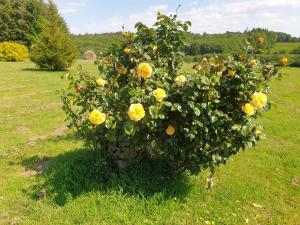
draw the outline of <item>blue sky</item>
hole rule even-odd
[[[134,25],[138,20],[148,25],[152,25],[155,20],[157,10],[159,9],[166,14],[174,13],[178,5],[181,4],[178,15],[181,20],[190,20],[192,23],[191,31],[195,33],[222,33],[228,31],[243,31],[247,28],[260,27],[267,28],[276,31],[281,31],[289,33],[295,36],[300,36],[300,0],[172,0],[110,0],[55,0],[60,12],[66,20],[70,28],[71,32],[76,34],[83,33],[98,33],[118,31],[122,29],[123,23],[126,30],[134,31]]]

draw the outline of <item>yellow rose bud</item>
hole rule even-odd
[[[280,60],[280,65],[285,66],[288,62],[288,58],[286,57],[282,57]]]
[[[251,104],[247,103],[242,106],[242,111],[248,116],[249,116],[253,115],[255,111],[254,110],[253,106]]]
[[[152,69],[150,65],[147,63],[140,63],[138,66],[137,71],[137,75],[143,78],[147,78],[151,77],[152,73]]]
[[[90,122],[95,125],[97,125],[101,124],[105,122],[106,116],[105,114],[100,112],[99,110],[95,109],[90,113],[89,118]]]
[[[252,59],[250,62],[251,67],[252,66],[256,66],[257,62],[255,59]]]
[[[129,116],[131,120],[135,121],[139,121],[140,120],[145,116],[145,112],[142,104],[138,103],[134,104],[131,104],[128,112],[128,116]]]
[[[124,54],[127,55],[129,55],[131,53],[131,49],[129,48],[125,48],[124,50]]]
[[[261,44],[263,44],[265,39],[263,38],[265,37],[259,37],[258,39],[258,43]]]
[[[207,63],[208,61],[206,57],[205,57],[200,61],[203,63]]]
[[[175,132],[175,128],[173,126],[169,125],[166,130],[167,135],[172,136]]]
[[[158,17],[162,15],[162,13],[160,9],[159,11],[158,9],[157,14]]]
[[[123,32],[123,34],[122,34],[124,37],[128,37],[129,33],[127,32]]]
[[[177,85],[183,85],[186,81],[186,77],[184,75],[180,75],[175,78],[175,83],[176,81]]]
[[[236,72],[234,71],[236,70],[229,69],[228,71],[228,75],[231,77],[235,77]]]
[[[165,90],[160,88],[157,88],[157,89],[153,91],[153,95],[156,99],[159,103],[160,102],[167,96]]]
[[[263,93],[259,92],[255,92],[251,97],[251,105],[256,109],[258,109],[264,107],[267,103],[267,96]]]
[[[202,68],[199,64],[196,68],[196,69],[198,72],[201,71]]]
[[[98,86],[103,87],[105,86],[106,82],[107,81],[101,78],[100,78],[96,81]]]

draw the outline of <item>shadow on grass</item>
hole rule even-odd
[[[47,194],[57,205],[64,205],[69,200],[77,197],[84,193],[93,192],[109,193],[114,191],[140,198],[147,198],[151,197],[155,194],[159,194],[163,200],[175,197],[182,201],[191,189],[191,183],[188,176],[184,174],[173,176],[169,174],[164,162],[155,161],[147,159],[143,159],[142,161],[131,166],[124,171],[119,171],[101,163],[101,160],[97,159],[94,152],[86,149],[78,149],[50,158],[40,158],[36,156],[23,160],[22,164],[27,168],[33,170],[41,170],[47,167],[40,175],[43,179],[44,183],[38,187],[34,187],[34,190],[43,189]],[[37,198],[35,190],[34,192],[32,197]]]
[[[36,72],[41,72],[39,71],[46,72],[65,72],[69,70],[49,70],[36,67],[29,67],[28,68],[24,68],[20,69],[23,71]]]
[[[25,71],[33,72],[38,71],[36,72],[41,71],[48,71],[43,69],[42,69],[35,67],[37,68],[33,67],[29,67],[31,68],[23,68],[20,70]]]

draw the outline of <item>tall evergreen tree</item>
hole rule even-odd
[[[76,48],[70,35],[69,30],[64,20],[60,15],[56,6],[53,1],[49,1],[45,11],[45,19],[43,23],[43,31],[38,35],[34,38],[31,50],[31,60],[37,64],[40,68],[48,70],[64,70],[70,67],[74,61],[76,57]]]
[[[0,41],[16,41],[30,46],[32,34],[39,33],[41,30],[41,19],[42,21],[44,2],[41,0],[21,0],[23,1],[15,0],[0,0]]]

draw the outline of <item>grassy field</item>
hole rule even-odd
[[[289,53],[293,50],[299,47],[300,45],[300,43],[299,42],[291,43],[283,43],[277,42],[279,43],[276,43],[274,47],[271,50],[272,53],[277,52],[277,53],[283,50],[287,53]]]
[[[268,138],[257,146],[233,157],[228,164],[217,169],[214,189],[208,193],[205,189],[207,170],[196,176],[187,174],[171,179],[163,178],[157,169],[150,170],[150,165],[134,167],[129,171],[118,174],[112,173],[107,174],[106,179],[101,179],[97,174],[102,173],[94,162],[92,153],[85,149],[79,137],[74,132],[65,129],[64,114],[61,109],[60,101],[56,90],[66,86],[66,81],[61,79],[63,72],[47,72],[36,70],[31,62],[10,63],[0,62],[0,212],[0,224],[107,224],[169,224],[221,224],[300,225],[300,189],[299,185],[300,171],[300,69],[287,68],[283,71],[289,73],[280,81],[273,81],[270,97],[274,103],[272,111],[265,113],[262,121]],[[96,67],[89,61],[79,61],[91,71],[97,73]]]

